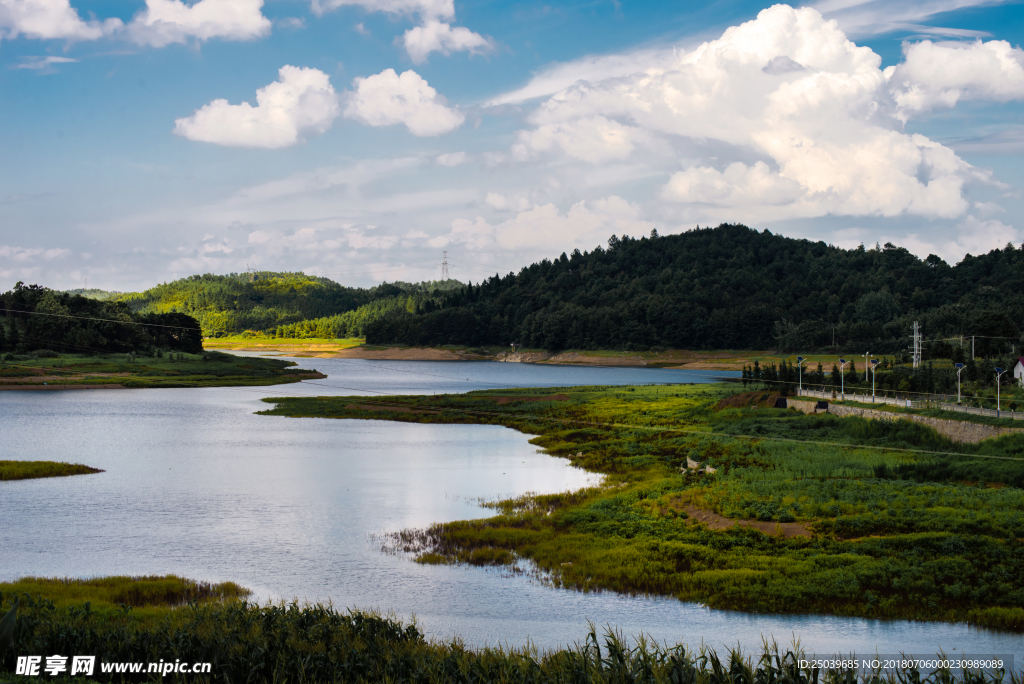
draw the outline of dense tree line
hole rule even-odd
[[[54,291],[38,285],[28,285],[18,282],[13,289],[0,295],[0,352],[13,353],[47,350],[70,353],[115,352],[134,352],[161,349],[196,353],[202,351],[202,338],[198,322],[192,317],[182,313],[133,313],[126,302],[98,300]]]
[[[993,356],[1021,343],[1019,323],[1024,315],[1024,250],[1010,245],[981,256],[969,256],[954,267],[933,255],[921,260],[906,249],[889,245],[846,250],[820,242],[788,238],[738,225],[724,225],[670,236],[653,235],[639,239],[611,237],[606,248],[547,259],[511,273],[466,286],[445,296],[438,310],[413,312],[397,310],[366,327],[367,340],[372,343],[441,344],[516,344],[545,349],[778,348],[789,351],[868,348],[877,353],[893,353],[909,346],[912,322],[920,321],[932,357],[960,346],[960,336],[976,335],[976,356]]]
[[[464,287],[457,281],[410,283],[386,283],[369,289],[345,287],[327,278],[295,273],[257,272],[225,275],[197,275],[162,284],[143,292],[118,295],[116,300],[127,304],[133,311],[156,313],[179,312],[195,317],[206,335],[215,336],[254,330],[276,335],[278,330],[291,329],[300,337],[322,336],[314,332],[333,330],[344,334],[323,336],[346,337],[350,328],[361,332],[364,319],[383,309],[371,306],[358,315],[340,319],[337,315],[355,311],[379,301],[402,300],[403,306],[410,297],[417,303],[408,311],[416,311],[439,293]]]

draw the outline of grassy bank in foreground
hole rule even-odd
[[[121,354],[71,355],[43,351],[28,355],[6,355],[0,365],[0,388],[40,389],[53,386],[64,388],[115,386],[127,388],[176,388],[274,385],[326,377],[316,371],[296,369],[293,361],[256,357],[244,357],[216,351],[198,354],[170,353],[151,356]]]
[[[558,683],[635,684],[880,684],[884,682],[920,682],[918,671],[905,668],[881,678],[868,671],[800,668],[803,651],[767,644],[759,654],[664,645],[641,639],[635,645],[612,632],[600,639],[593,628],[572,647],[541,653],[530,647],[469,649],[458,641],[428,641],[415,625],[361,611],[340,612],[326,606],[275,605],[261,606],[233,599],[229,590],[195,598],[195,589],[208,586],[174,577],[158,578],[108,578],[104,580],[24,580],[15,584],[0,584],[0,611],[8,611],[16,595],[20,601],[12,648],[0,654],[0,670],[12,674],[18,654],[96,655],[95,675],[77,681],[157,681],[281,683],[288,682]],[[185,663],[211,663],[210,674],[122,675],[101,672],[104,662],[172,663],[179,660]],[[975,673],[945,670],[929,681],[944,684],[1022,683],[1018,672]],[[114,587],[155,586],[156,590],[143,589],[141,596],[114,596],[104,583]],[[94,607],[107,605],[109,598],[137,599],[112,611]],[[36,682],[39,678],[4,674],[5,682]],[[55,583],[66,588],[58,601],[48,597]],[[159,589],[165,582],[176,587],[169,599]],[[141,617],[137,604],[148,606],[149,617]],[[187,599],[188,606],[171,608]]]
[[[545,581],[565,588],[674,596],[715,607],[759,612],[808,612],[871,617],[959,621],[1024,632],[1024,436],[1015,435],[972,445],[952,443],[926,426],[906,421],[884,422],[775,409],[769,393],[751,393],[737,402],[735,384],[648,387],[588,387],[488,391],[435,397],[337,397],[266,399],[273,415],[379,419],[416,422],[501,424],[536,436],[531,442],[582,467],[607,475],[603,486],[565,494],[529,497],[492,504],[499,514],[489,519],[438,525],[397,535],[392,542],[424,562],[514,566],[526,560]],[[717,469],[713,474],[686,468],[692,462]]]
[[[105,471],[80,464],[72,464],[60,462],[44,461],[22,461],[0,460],[0,481],[31,479],[99,473]]]

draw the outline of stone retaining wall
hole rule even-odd
[[[910,414],[904,414],[878,410],[829,404],[828,413],[839,416],[855,416],[870,419],[889,421],[902,420],[909,420],[921,423],[933,428],[939,433],[954,441],[962,443],[978,443],[983,440],[1013,433],[1024,432],[1024,429],[1001,427],[970,422],[935,418]]]

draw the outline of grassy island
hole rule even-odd
[[[42,461],[24,461],[0,460],[0,481],[31,479],[89,474],[104,472],[103,470],[80,464],[71,464],[62,462]]]
[[[138,354],[61,354],[46,351],[20,355],[6,354],[0,362],[0,389],[50,389],[177,388],[274,385],[327,377],[317,371],[294,368],[296,362],[279,359],[258,357],[245,357],[214,351],[193,354],[181,352],[159,352],[146,356]]]
[[[667,595],[726,609],[967,622],[1005,630],[1024,630],[1024,435],[1012,435],[975,444],[953,443],[926,426],[903,420],[884,421],[773,409],[776,393],[743,391],[725,384],[646,387],[594,387],[500,390],[440,396],[269,398],[266,414],[442,423],[500,424],[535,436],[532,442],[580,467],[605,474],[604,485],[575,492],[494,502],[495,517],[407,531],[393,537],[394,546],[414,554],[419,562],[518,566],[557,586],[586,591],[612,590],[629,594]]]

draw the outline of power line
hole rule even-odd
[[[5,312],[9,314],[36,315],[65,318],[96,321],[100,322],[117,323],[128,325],[134,325],[146,327],[156,327],[180,330],[194,330],[202,332],[201,328],[194,328],[182,326],[172,326],[159,324],[145,323],[134,321],[128,321],[113,319],[107,319],[66,314],[58,314],[34,311],[23,311],[8,309],[0,309],[0,312]]]

